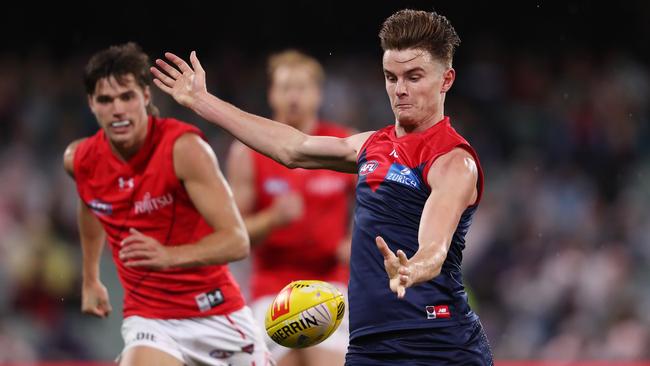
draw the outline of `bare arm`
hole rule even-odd
[[[99,282],[99,263],[105,239],[105,233],[99,221],[82,201],[79,201],[77,212],[78,225],[83,255],[83,282]],[[74,177],[74,158],[77,147],[82,140],[78,140],[71,143],[65,150],[63,159],[64,169],[70,176]]]
[[[348,231],[344,238],[341,241],[337,250],[337,257],[341,263],[347,265],[350,263],[351,249],[352,238],[352,234],[354,227],[354,212],[356,192],[356,182],[357,176],[350,185],[348,193],[349,207],[347,214],[348,224]]]
[[[108,316],[112,312],[108,292],[105,286],[102,284],[99,273],[101,256],[106,238],[106,235],[99,221],[83,202],[80,201],[78,205],[78,224],[81,242],[82,252],[82,312],[88,314],[104,318]]]
[[[194,206],[214,231],[191,245],[163,246],[154,239],[131,228],[131,235],[123,240],[123,248],[120,252],[120,258],[130,267],[146,267],[158,270],[180,267],[192,267],[226,263],[242,259],[248,255],[250,246],[247,233],[234,201],[232,193],[218,166],[216,157],[210,146],[197,135],[189,133],[182,136],[175,142],[173,154],[175,172],[184,185]]]
[[[344,138],[317,136],[309,136],[290,126],[246,112],[208,93],[205,80],[205,72],[193,51],[190,56],[191,67],[182,59],[171,53],[164,54],[176,67],[172,66],[160,59],[156,60],[158,68],[152,67],[151,71],[155,77],[154,82],[161,90],[170,95],[179,103],[189,108],[205,119],[225,129],[246,145],[290,168],[300,167],[317,169],[323,168],[352,173],[356,173],[356,161],[359,150],[371,132],[363,133]]]
[[[79,200],[77,211],[78,226],[79,230],[82,252],[82,312],[104,318],[109,315],[112,310],[107,290],[100,280],[99,267],[102,252],[106,237],[105,233],[99,221],[83,202]],[[74,157],[78,144],[83,140],[77,140],[69,145],[65,151],[63,160],[64,168],[69,175],[74,176]]]
[[[83,270],[82,274],[83,282],[100,282],[99,267],[100,260],[106,237],[105,233],[99,221],[83,202],[80,201],[78,205],[77,216],[83,256]]]
[[[420,223],[418,239],[420,249],[408,260],[403,251],[398,250],[397,255],[392,253],[382,238],[377,237],[377,244],[384,257],[384,263],[390,279],[390,287],[401,299],[404,295],[407,287],[431,280],[439,274],[448,252],[452,238],[464,210],[475,202],[478,193],[476,187],[478,176],[476,164],[468,152],[458,147],[437,159],[430,168],[427,178],[431,188],[431,193],[425,204]]]
[[[302,200],[300,196],[294,193],[278,197],[271,206],[253,213],[257,197],[254,179],[254,167],[250,151],[246,146],[239,142],[235,142],[231,147],[228,157],[228,168],[227,175],[233,191],[235,201],[243,217],[253,247],[265,239],[273,229],[283,226],[302,215]]]
[[[177,260],[175,265],[180,267],[208,264],[220,264],[239,260],[248,256],[250,247],[248,236],[241,217],[236,207],[232,193],[218,165],[218,161],[211,147],[196,134],[186,134],[178,139],[174,147],[174,165],[177,175],[183,182],[194,205],[215,232],[205,237],[194,245],[182,247],[173,247]]]

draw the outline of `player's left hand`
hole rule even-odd
[[[411,275],[410,265],[405,253],[401,250],[397,250],[396,254],[392,252],[382,237],[378,236],[376,239],[376,244],[384,259],[384,266],[389,278],[389,284],[391,291],[397,294],[398,298],[404,298],[407,288],[413,285],[414,282]]]
[[[119,253],[119,258],[124,262],[126,267],[143,267],[155,270],[164,270],[170,268],[172,263],[172,258],[167,248],[154,238],[145,235],[132,227],[129,231],[131,235],[122,240],[122,248]]]

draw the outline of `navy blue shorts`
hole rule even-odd
[[[346,359],[345,366],[369,366],[392,365],[409,366],[440,365],[493,366],[493,356],[486,335],[479,320],[471,323],[448,327],[422,329],[387,332],[358,337],[350,341]]]

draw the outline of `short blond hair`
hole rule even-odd
[[[273,82],[274,74],[277,69],[284,66],[292,67],[297,66],[303,66],[309,69],[315,80],[319,85],[323,84],[325,76],[324,70],[321,64],[313,57],[294,49],[290,49],[273,54],[268,58],[267,69],[267,73],[270,84]]]

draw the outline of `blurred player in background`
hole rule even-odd
[[[228,180],[232,186],[236,202],[244,218],[253,246],[253,269],[251,280],[252,311],[263,328],[266,310],[280,290],[291,281],[302,279],[316,279],[330,282],[346,293],[350,244],[349,228],[350,204],[354,189],[354,176],[328,170],[289,169],[269,158],[250,149],[240,142],[235,142],[230,152],[228,164]],[[318,114],[321,103],[321,89],[324,77],[323,68],[316,59],[294,50],[288,50],[271,56],[268,63],[269,90],[268,99],[274,119],[310,135],[345,137],[350,135],[349,131],[341,127],[319,120]],[[347,319],[336,332],[321,344],[309,348],[293,350],[280,346],[267,337],[267,345],[279,366],[324,366],[343,365],[349,336]]]
[[[269,361],[264,339],[225,264],[246,257],[249,252],[249,239],[229,188],[220,170],[214,153],[197,128],[174,119],[158,117],[151,99],[148,56],[133,42],[101,50],[93,56],[85,67],[84,79],[89,105],[101,128],[94,136],[70,143],[64,154],[64,168],[75,179],[79,195],[78,222],[83,254],[82,312],[104,318],[111,313],[109,296],[99,277],[99,262],[104,242],[107,238],[125,292],[122,331],[125,346],[120,356],[120,365],[266,365]]]
[[[162,60],[155,61],[159,68],[152,68],[157,86],[202,117],[224,128],[245,144],[289,167],[322,168],[358,174],[349,284],[350,341],[345,365],[493,365],[492,355],[485,333],[477,315],[470,309],[462,281],[461,264],[466,234],[479,204],[483,187],[482,173],[477,154],[465,139],[452,128],[450,118],[444,115],[445,98],[455,79],[452,58],[460,39],[447,18],[434,12],[401,10],[387,18],[379,33],[383,54],[385,86],[394,114],[394,123],[377,131],[365,132],[345,138],[308,135],[292,127],[242,111],[209,93],[205,83],[205,73],[194,51],[190,56],[191,66],[174,54],[165,54],[175,67]]]

